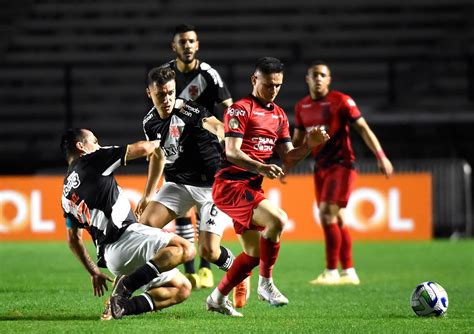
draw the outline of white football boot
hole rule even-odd
[[[264,281],[259,283],[257,291],[258,297],[260,300],[267,301],[270,305],[275,306],[282,306],[286,305],[290,302],[277,288],[272,281]]]
[[[224,299],[222,303],[218,303],[212,299],[211,295],[209,295],[206,300],[206,307],[208,311],[211,311],[220,313],[224,315],[235,317],[243,317],[243,315],[234,309],[231,302],[226,298],[227,299]]]
[[[360,284],[360,280],[354,268],[348,268],[344,270],[341,270],[340,277],[340,283],[338,284],[351,285],[358,285]]]
[[[315,285],[336,285],[340,284],[341,278],[337,269],[332,270],[326,269],[315,279],[310,281],[309,283]]]

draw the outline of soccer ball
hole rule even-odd
[[[424,282],[419,284],[412,293],[410,301],[413,311],[419,316],[440,316],[444,314],[447,310],[448,306],[448,297],[446,292],[444,288],[438,284],[434,282]]]

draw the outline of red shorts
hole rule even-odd
[[[314,172],[314,181],[317,203],[325,202],[335,204],[342,208],[346,207],[355,182],[356,174],[355,169],[342,166],[343,165],[335,164],[325,168],[317,168]]]
[[[245,183],[241,181],[217,179],[215,179],[212,190],[212,194],[215,205],[226,214],[233,219],[234,229],[237,234],[241,234],[247,230],[262,230],[265,228],[252,224],[253,210],[257,207],[260,202],[265,199],[263,190],[261,189],[256,190],[250,187]]]

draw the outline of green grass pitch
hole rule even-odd
[[[204,302],[210,289],[196,291],[182,304],[155,313],[125,318],[119,321],[99,322],[104,298],[93,297],[89,277],[64,243],[19,243],[1,242],[0,247],[0,333],[34,332],[39,333],[65,332],[110,333],[147,333],[154,332],[167,333],[210,332],[243,333],[250,332],[287,333],[333,332],[374,333],[430,333],[437,332],[474,333],[474,240],[456,241],[439,240],[431,242],[415,242],[355,243],[354,251],[358,272],[362,282],[360,286],[318,287],[307,284],[324,268],[323,243],[283,243],[274,273],[276,284],[290,300],[289,306],[275,308],[257,300],[256,287],[258,271],[254,271],[250,301],[242,311],[244,318],[231,318],[205,311]],[[416,316],[409,305],[410,294],[417,284],[428,279],[437,282],[446,289],[449,297],[449,308],[446,316],[439,318],[421,318]],[[239,246],[234,243],[229,245],[237,254]],[[216,280],[222,276],[220,272],[214,269]]]

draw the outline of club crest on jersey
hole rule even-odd
[[[188,93],[191,99],[194,100],[199,96],[199,87],[196,85],[190,85],[188,89]]]
[[[177,125],[173,124],[171,124],[169,128],[169,132],[171,137],[175,139],[179,138],[180,136],[180,132]]]
[[[229,123],[229,128],[233,130],[237,129],[239,127],[239,123],[238,119],[234,117],[230,119],[228,125]]]

